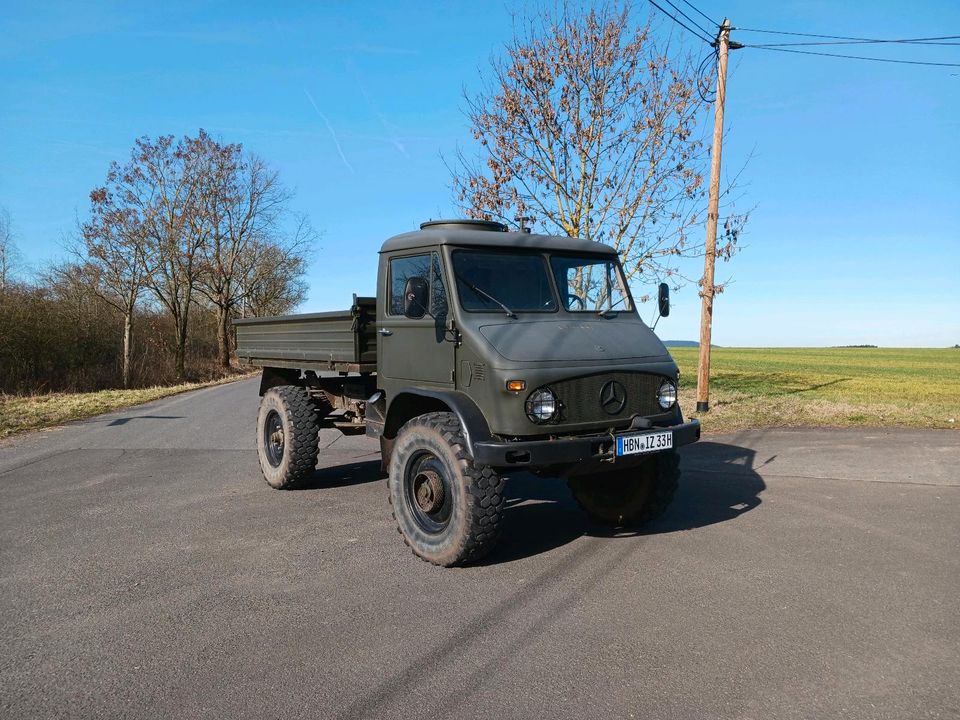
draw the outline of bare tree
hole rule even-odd
[[[139,226],[142,236],[145,264],[152,271],[144,282],[170,314],[174,326],[175,344],[175,371],[177,379],[185,378],[185,355],[190,311],[201,267],[198,257],[210,234],[210,224],[205,215],[204,193],[211,177],[211,138],[202,129],[196,138],[184,137],[177,141],[171,134],[154,140],[144,136],[136,141],[129,161],[123,166],[113,163],[109,176],[116,200],[132,213],[131,223]]]
[[[619,251],[628,280],[678,279],[677,259],[702,254],[702,236],[690,232],[704,220],[704,172],[710,155],[697,125],[703,105],[697,90],[698,77],[693,56],[675,53],[668,43],[658,40],[649,27],[631,21],[630,5],[611,2],[584,6],[574,0],[538,13],[523,23],[502,58],[493,60],[488,84],[477,95],[466,97],[466,113],[480,150],[473,161],[460,152],[452,170],[454,195],[469,215],[511,223],[521,218],[549,233],[583,237],[612,245]],[[730,221],[718,254],[727,257],[733,252],[742,218]]]
[[[95,189],[90,193],[91,206],[90,219],[81,226],[83,246],[74,253],[85,259],[94,280],[93,289],[99,297],[123,316],[122,384],[125,389],[131,386],[131,356],[134,316],[141,293],[150,277],[151,269],[147,263],[147,249],[144,223],[140,214],[134,208],[118,204],[118,199],[123,199],[126,191],[119,168],[114,164],[109,170],[106,185]]]
[[[299,285],[305,266],[305,251],[314,235],[305,221],[296,222],[290,233],[286,205],[291,196],[263,160],[251,154],[244,154],[241,145],[219,143],[201,129],[196,137],[142,137],[135,142],[128,162],[111,164],[104,186],[92,190],[90,217],[82,226],[83,245],[76,250],[94,274],[98,296],[124,315],[124,385],[130,382],[130,356],[133,316],[145,288],[169,314],[173,326],[175,376],[185,378],[185,357],[192,307],[206,300],[217,317],[218,359],[221,366],[230,367],[230,320],[250,292],[272,305],[295,304],[304,294]]]
[[[286,204],[292,195],[280,182],[276,172],[271,170],[262,159],[252,154],[244,154],[240,145],[218,145],[213,150],[211,185],[205,193],[206,202],[205,215],[211,227],[208,241],[200,250],[202,272],[197,287],[215,309],[217,317],[218,361],[222,368],[230,367],[230,322],[261,262],[264,249],[276,245],[284,248],[294,255],[299,240],[295,236],[292,247],[282,239],[281,222],[286,213]]]
[[[296,237],[302,237],[305,230],[294,235],[294,241],[284,244],[270,242],[257,246],[253,251],[249,274],[245,277],[242,300],[243,314],[248,313],[255,316],[268,316],[288,313],[305,299],[307,287],[303,279],[306,270],[307,256],[305,250],[308,246],[303,243],[296,242]]]
[[[19,253],[14,241],[14,236],[11,218],[6,208],[0,208],[0,291],[5,290],[12,281],[13,272],[19,263]]]

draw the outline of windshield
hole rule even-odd
[[[461,306],[468,311],[514,312],[557,311],[557,302],[550,283],[544,256],[538,253],[471,251],[459,251],[453,252],[453,269]]]
[[[550,261],[556,284],[561,296],[561,305],[570,312],[587,312],[602,313],[608,311],[631,311],[632,307],[619,266],[615,258],[599,257],[577,257],[558,255],[552,255]]]

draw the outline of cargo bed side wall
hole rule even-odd
[[[236,320],[237,357],[263,365],[270,365],[273,360],[286,367],[301,362],[304,370],[313,365],[360,365],[367,371],[375,370],[377,338],[375,320],[375,302],[373,298],[359,298],[354,310],[264,318]]]

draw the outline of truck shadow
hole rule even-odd
[[[616,538],[652,535],[689,530],[735,519],[761,504],[759,495],[767,487],[755,468],[755,452],[748,448],[728,444],[704,441],[681,450],[683,472],[678,490],[670,507],[659,519],[637,531],[614,530],[594,523],[581,511],[563,480],[538,478],[526,473],[512,475],[507,481],[505,521],[499,544],[479,565],[499,564],[541,554],[586,535]]]
[[[383,480],[386,476],[381,470],[381,462],[377,453],[377,459],[317,468],[309,479],[294,487],[293,490],[301,491],[306,490],[318,490],[351,486]]]

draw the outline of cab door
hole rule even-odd
[[[414,251],[409,254],[391,256],[388,260],[381,278],[381,295],[384,299],[378,320],[378,372],[383,380],[396,381],[395,385],[411,383],[447,386],[454,385],[455,346],[450,333],[446,330],[449,310],[447,288],[440,256],[436,251]],[[404,316],[404,291],[407,280],[412,277],[422,277],[429,285],[429,307],[425,316],[416,320]]]

